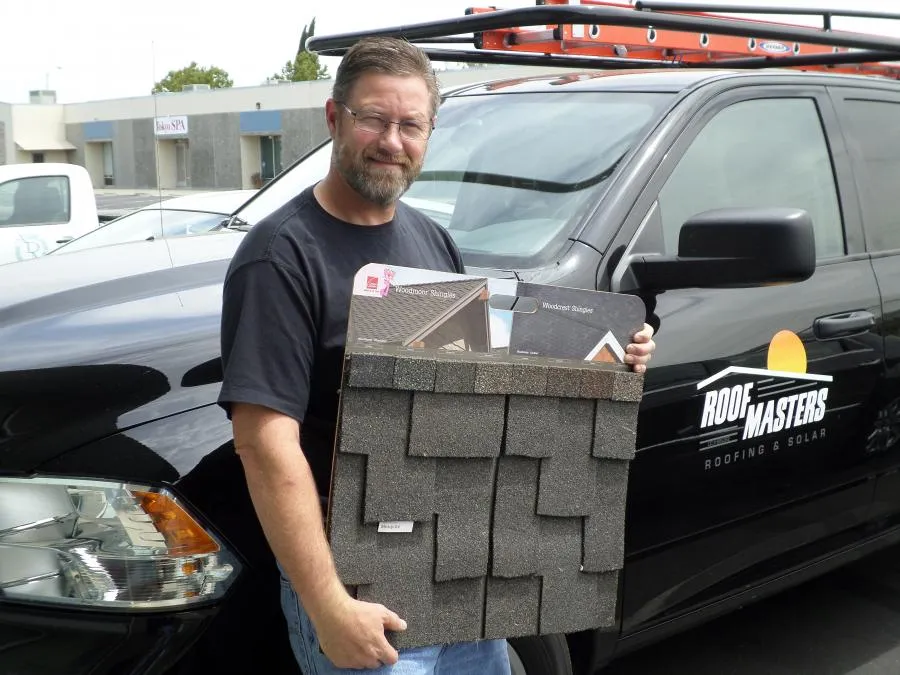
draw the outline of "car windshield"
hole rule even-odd
[[[441,107],[421,175],[402,199],[425,213],[449,230],[469,265],[496,267],[526,267],[556,255],[587,208],[594,205],[622,159],[672,98],[669,94],[629,92],[574,92],[546,94],[498,94],[449,97]],[[292,168],[237,215],[251,226],[298,191],[322,178],[328,170],[332,148],[328,142]]]
[[[154,208],[146,208],[126,215],[110,222],[54,250],[52,254],[68,253],[89,248],[136,241],[183,236],[207,232],[227,219],[228,214],[200,211]]]

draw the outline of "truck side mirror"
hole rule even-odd
[[[812,276],[816,264],[815,241],[811,218],[805,210],[780,208],[730,208],[704,212],[689,219],[680,230],[677,256],[637,255],[629,262],[640,289],[656,291],[690,287],[713,288],[745,287],[800,282]]]

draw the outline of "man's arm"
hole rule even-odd
[[[241,459],[254,508],[272,550],[298,594],[315,628],[323,651],[336,666],[342,668],[372,668],[397,662],[398,654],[385,637],[384,630],[405,630],[406,624],[393,612],[380,605],[357,601],[350,597],[339,580],[324,530],[323,518],[313,475],[300,447],[299,425],[290,417],[261,406],[235,403],[232,408],[235,448]]]

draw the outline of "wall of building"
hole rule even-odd
[[[113,158],[116,186],[129,187],[153,187],[153,185],[139,184],[136,179],[136,168],[137,164],[135,155],[134,130],[135,120],[118,120],[113,123]],[[155,155],[151,160],[151,167],[155,162]]]
[[[55,104],[18,104],[12,106],[12,121],[15,131],[15,135],[24,139],[40,138],[45,139],[50,138],[60,141],[65,140],[63,135],[65,110],[64,106]]]
[[[226,113],[222,114],[188,116],[189,129],[190,185],[193,188],[240,188],[242,182],[239,126],[240,118],[239,113]]]
[[[66,124],[84,123],[99,120],[122,120],[177,115],[195,115],[249,111],[258,110],[286,110],[322,107],[331,93],[333,81],[329,79],[307,82],[297,82],[248,87],[234,87],[226,89],[159,94],[152,96],[68,104],[64,106]],[[546,73],[548,69],[533,67],[494,66],[483,68],[438,72],[438,79],[444,88],[499,77],[518,77]]]
[[[187,141],[186,187],[197,189],[233,189],[251,186],[252,178],[261,168],[260,137],[279,137],[281,152],[280,168],[285,168],[329,137],[322,110],[333,86],[332,80],[316,81],[205,91],[198,91],[62,105],[30,105],[12,106],[16,129],[24,134],[40,130],[44,137],[51,133],[68,140],[76,149],[68,153],[68,160],[87,167],[97,188],[104,187],[102,143],[112,143],[114,187],[143,189],[175,186],[175,138]],[[441,86],[450,87],[496,77],[522,77],[547,72],[538,68],[493,67],[439,72]],[[6,140],[6,156],[0,155],[0,161],[30,161],[30,156],[21,159],[11,149],[13,142],[11,123],[4,124],[4,105],[0,103],[0,153]],[[187,123],[184,133],[179,125],[158,131],[157,120],[164,117]]]
[[[328,138],[328,128],[324,118],[324,107],[285,111],[283,118],[283,166],[286,167]]]
[[[56,151],[44,151],[40,151],[43,156],[44,163],[70,163],[70,153],[66,151],[54,150]],[[16,148],[13,162],[22,164],[27,163],[33,163],[33,153],[29,151],[23,151]]]
[[[156,150],[155,146],[154,123],[151,118],[132,120],[130,131],[132,138],[132,148],[134,179],[134,187],[151,188],[156,188],[157,184]]]
[[[65,163],[70,161],[68,150],[63,149],[66,144],[64,121],[65,110],[63,105],[34,103],[12,105],[10,110],[12,125],[11,140],[12,152],[7,152],[7,157],[17,163],[32,163],[34,153],[43,153],[44,162],[60,162]],[[24,151],[18,144],[24,145]]]

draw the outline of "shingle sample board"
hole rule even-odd
[[[372,264],[362,269],[354,280],[344,364],[327,529],[339,576],[357,598],[384,604],[407,620],[408,630],[387,635],[397,648],[494,638],[507,638],[613,628],[624,550],[625,509],[630,462],[634,458],[638,409],[644,380],[623,363],[623,346],[643,322],[644,303],[632,297]],[[509,310],[527,306],[523,298],[533,301],[529,312]]]
[[[489,638],[505,638],[613,627],[622,557],[629,462],[633,458],[642,376],[618,366],[533,357],[416,350],[389,346],[349,346],[346,355],[329,518],[329,536],[340,578],[360,599],[383,603],[408,621],[408,630],[388,636],[397,648]]]

